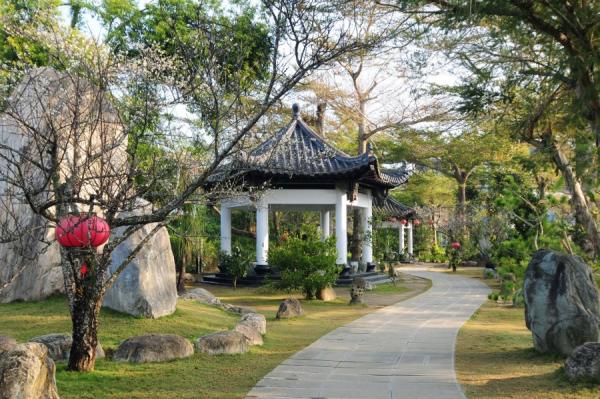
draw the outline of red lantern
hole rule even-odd
[[[421,223],[419,219],[417,219],[413,220],[413,222],[414,226],[418,227]]]
[[[461,248],[461,244],[458,242],[453,242],[451,245],[452,248],[456,250],[460,249]]]
[[[110,228],[105,220],[95,215],[91,216],[83,215],[71,215],[61,220],[55,230],[56,238],[60,245],[66,247],[97,247],[107,242],[110,235]]]
[[[406,225],[408,223],[406,219],[403,219],[399,222],[403,225]]]

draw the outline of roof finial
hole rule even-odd
[[[296,103],[295,102],[292,106],[293,116],[295,119],[299,118],[300,114],[300,108],[298,104]]]

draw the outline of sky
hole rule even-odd
[[[374,94],[376,98],[367,105],[367,113],[370,120],[382,123],[387,120],[399,119],[402,114],[406,119],[418,118],[419,114],[427,113],[429,104],[433,107],[435,99],[427,94],[426,90],[431,84],[440,85],[456,85],[459,80],[458,68],[450,64],[440,56],[433,55],[419,77],[406,77],[404,67],[401,60],[421,50],[413,46],[408,46],[400,51],[388,55],[388,61],[380,56],[368,62],[364,71],[361,75],[361,86],[366,87],[376,80],[378,84]],[[347,74],[342,71],[339,67],[317,72],[315,76],[323,81],[348,93],[352,93],[352,84]],[[97,39],[101,39],[105,32],[99,21],[85,13],[83,17],[82,31]],[[283,101],[289,106],[294,102],[300,102],[304,112],[313,113],[317,101],[301,93],[293,93]],[[189,114],[184,106],[177,106],[173,111],[175,115],[183,119],[193,119],[193,115]],[[70,22],[69,7],[64,5],[61,9],[65,23]],[[138,3],[141,8],[151,0],[139,0]],[[333,113],[330,106],[327,117],[331,118]],[[182,124],[181,129],[189,129]]]

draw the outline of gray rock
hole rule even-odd
[[[64,183],[66,178],[74,173],[79,173],[78,177],[82,182],[81,195],[85,197],[98,188],[95,172],[97,166],[108,164],[118,169],[119,165],[127,163],[127,133],[121,128],[117,114],[107,100],[100,97],[97,88],[83,79],[73,80],[71,76],[48,67],[31,69],[24,76],[7,101],[5,114],[0,115],[0,173],[10,175],[0,178],[0,197],[3,203],[3,209],[0,213],[0,224],[20,232],[19,240],[8,243],[0,244],[0,273],[0,302],[42,300],[53,294],[64,292],[59,244],[54,241],[54,227],[43,218],[33,213],[31,209],[22,199],[10,193],[16,192],[9,182],[14,167],[8,169],[6,160],[11,158],[15,150],[22,152],[41,162],[41,154],[46,154],[46,149],[39,147],[32,132],[48,132],[51,124],[55,129],[50,133],[59,137],[57,152],[63,161],[58,166],[60,183]],[[34,202],[42,203],[50,197],[49,190],[39,190],[47,183],[43,172],[32,162],[26,162],[24,157],[18,168],[34,192],[38,191]],[[73,140],[99,146],[98,151],[101,155],[82,170],[73,171]],[[96,116],[98,104],[102,106],[102,123],[79,129],[76,137],[72,132],[73,121],[77,121],[75,109],[83,120]],[[103,194],[110,196],[116,192],[117,188],[103,182],[102,186]],[[102,140],[85,140],[101,136]],[[85,153],[88,148],[81,148],[80,152]],[[7,206],[12,208],[10,212],[5,212]]]
[[[292,318],[297,317],[303,315],[303,311],[299,300],[292,298],[288,298],[281,303],[279,307],[278,311],[276,315],[276,319],[288,318]]]
[[[262,335],[267,334],[267,325],[265,316],[261,314],[257,313],[249,313],[242,315],[241,322],[246,322],[250,324]]]
[[[18,345],[17,341],[13,338],[8,336],[0,335],[0,353],[6,351],[12,350],[14,348]]]
[[[332,287],[328,286],[319,290],[316,295],[317,299],[324,301],[332,301],[336,299],[336,293],[334,289]]]
[[[600,342],[588,342],[574,349],[570,356],[567,359],[565,363],[565,371],[567,376],[572,382],[583,381],[591,381],[600,383]]]
[[[600,299],[591,270],[580,257],[547,250],[540,250],[535,253],[526,270],[524,284],[525,313],[526,325],[531,330],[535,349],[543,353],[555,353],[567,356],[578,346],[591,341],[598,341],[600,337]]]
[[[0,399],[57,399],[59,398],[56,386],[55,377],[55,365],[52,359],[48,355],[48,351],[45,346],[37,343],[28,343],[26,344],[18,345],[9,351],[0,352]]]
[[[237,331],[225,331],[202,336],[196,340],[195,345],[197,351],[212,355],[225,354],[233,354],[244,353],[249,350],[249,345],[245,336]]]
[[[113,286],[108,290],[104,299],[103,306],[125,313],[140,317],[157,318],[174,313],[177,304],[176,269],[168,232],[163,226],[144,246],[143,250],[139,253],[120,275]],[[115,248],[112,254],[111,272],[115,270],[131,252],[157,224],[152,223],[144,226]],[[150,205],[147,201],[139,199],[140,207],[131,214],[141,214],[146,213],[145,209],[149,209]],[[123,234],[124,228],[118,228],[112,233],[117,236]]]
[[[202,303],[213,305],[221,305],[221,301],[216,297],[209,291],[203,288],[194,288],[194,289],[187,291],[179,297],[182,299],[191,300],[196,300]]]
[[[226,310],[235,313],[242,315],[253,313],[256,313],[256,309],[252,308],[253,307],[240,306],[229,304],[222,304],[221,307]]]
[[[49,334],[32,338],[29,342],[39,343],[45,345],[48,349],[49,356],[55,361],[68,361],[72,344],[72,336],[69,334],[62,334],[57,333],[53,334]],[[96,350],[96,359],[104,358],[105,354],[99,341]]]
[[[365,291],[373,291],[375,288],[375,284],[369,281],[365,281]]]
[[[194,352],[194,348],[190,341],[183,337],[177,335],[157,334],[150,334],[130,338],[121,343],[113,356],[113,360],[121,362],[143,363],[150,362],[162,362],[191,356]]]
[[[234,330],[242,334],[247,340],[249,345],[253,346],[256,345],[263,345],[263,341],[261,333],[255,328],[253,324],[246,321],[241,321],[235,326]]]

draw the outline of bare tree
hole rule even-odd
[[[54,239],[49,233],[68,213],[100,214],[115,233],[103,248],[79,250],[60,248],[61,266],[72,318],[73,340],[69,363],[69,370],[92,370],[95,363],[99,310],[106,291],[136,255],[177,209],[201,191],[207,179],[221,163],[228,162],[251,136],[259,120],[307,75],[343,55],[377,42],[374,36],[363,42],[353,34],[340,16],[335,3],[310,0],[264,0],[264,20],[271,30],[270,65],[267,78],[238,93],[224,95],[222,72],[210,58],[192,70],[180,68],[185,60],[148,47],[134,60],[115,55],[102,44],[60,28],[31,29],[6,23],[6,30],[44,45],[56,69],[31,69],[9,97],[2,98],[4,112],[0,134],[0,175],[2,202],[0,214],[1,242],[31,244],[29,237],[50,247]],[[177,189],[160,190],[162,186],[171,187],[173,180],[173,146],[186,141],[201,148],[191,159],[196,165],[176,165],[197,170],[195,176]],[[196,133],[197,141],[182,133],[182,124],[171,124],[173,107],[189,105],[192,90],[211,100],[204,103],[202,112],[184,128]],[[111,253],[123,241],[149,224],[155,224],[121,264],[111,267]],[[23,218],[26,210],[43,223],[31,231],[32,222]],[[155,197],[157,192],[164,197],[155,205],[140,199]],[[90,270],[83,274],[80,269],[84,261]]]

